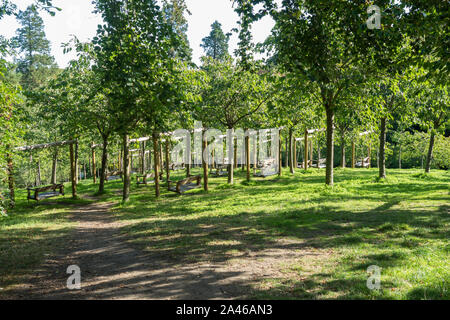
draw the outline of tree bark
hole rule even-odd
[[[293,153],[293,129],[291,128],[289,128],[289,163],[290,173],[293,174],[294,174],[294,157],[295,157]]]
[[[123,135],[123,161],[124,165],[123,176],[123,202],[128,202],[129,200],[130,195],[131,175],[131,167],[130,158],[129,147],[130,143],[129,140],[129,136],[126,132]]]
[[[228,153],[228,148],[231,147],[227,145],[227,155],[229,163],[228,166],[228,184],[234,184],[234,160],[234,154],[230,156]],[[231,143],[232,146],[234,142],[234,137],[232,142]],[[234,148],[234,151],[236,151],[236,148]],[[232,129],[231,127],[230,129]]]
[[[344,132],[341,136],[341,168],[345,168],[346,166],[346,159],[345,155],[346,151],[345,144],[345,136]]]
[[[37,164],[37,170],[36,181],[36,185],[39,186],[41,185],[41,174],[40,159],[38,159]]]
[[[401,165],[402,161],[401,157],[402,153],[402,149],[400,144],[399,147],[399,169],[403,168],[402,167],[402,163]]]
[[[15,204],[15,189],[14,172],[14,168],[13,163],[12,154],[8,152],[6,155],[7,165],[8,186],[9,188],[9,196],[10,200],[9,205],[10,208],[14,208]]]
[[[207,159],[205,159],[204,155],[205,151],[207,148],[207,139],[206,139],[204,134],[203,133],[202,142],[202,156],[203,176],[203,180],[204,190],[207,191],[209,190],[208,179],[208,166],[209,154]]]
[[[52,169],[51,184],[56,184],[57,180],[57,167],[58,153],[58,149],[56,148],[54,153],[53,156]]]
[[[379,178],[381,179],[385,179],[386,177],[385,158],[385,154],[386,134],[386,121],[387,121],[386,117],[382,117],[380,123],[380,133],[379,140],[380,144],[379,149],[379,158],[378,162],[379,170]]]
[[[74,156],[75,166],[75,174],[76,184],[78,184],[78,174],[79,168],[78,161],[79,157],[78,146],[78,139],[76,139],[75,146]]]
[[[355,169],[356,161],[356,146],[354,141],[352,141],[352,169]]]
[[[250,137],[247,135],[245,138],[245,143],[246,161],[246,171],[247,169],[246,176],[247,182],[249,182],[251,178],[250,175]]]
[[[104,193],[104,189],[106,176],[107,163],[108,157],[108,137],[104,136],[103,139],[102,156],[100,172],[100,180],[98,193],[102,194]],[[95,153],[94,151],[94,155],[95,157]],[[94,162],[95,164],[95,159]]]
[[[160,189],[159,170],[160,160],[159,151],[160,151],[158,139],[158,135],[155,131],[152,134],[153,145],[154,151],[154,164],[155,184],[155,194],[156,198],[160,198]]]
[[[168,185],[169,185],[170,175],[170,170],[169,147],[169,143],[170,143],[168,138],[166,139],[165,148],[165,156],[166,176],[166,180]]]
[[[93,182],[95,185],[97,177],[96,166],[96,161],[95,148],[92,148],[92,168]]]
[[[70,150],[70,166],[71,174],[72,194],[72,198],[75,199],[77,198],[77,191],[76,174],[75,157],[74,146],[72,143],[69,148]]]
[[[305,129],[304,146],[304,169],[307,170],[308,168],[308,131],[309,130]]]
[[[327,124],[327,148],[326,171],[326,184],[332,186],[334,183],[334,172],[333,174],[334,166],[334,118],[335,116],[333,108],[330,106],[326,106]]]
[[[281,134],[281,130],[279,130],[279,137],[278,144],[279,142],[278,151],[278,176],[281,177],[282,175],[282,145]]]
[[[430,138],[428,151],[426,161],[425,173],[430,173],[431,167],[431,163],[435,141],[435,132],[433,129],[431,132]]]

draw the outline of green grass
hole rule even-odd
[[[5,294],[6,290],[13,285],[22,283],[27,276],[49,255],[65,245],[64,241],[74,226],[67,218],[67,213],[73,205],[86,203],[86,200],[72,200],[68,196],[50,199],[37,203],[33,201],[28,202],[26,199],[26,190],[19,190],[16,195],[16,208],[8,213],[8,217],[0,217],[0,295]]]
[[[235,186],[226,185],[226,178],[210,178],[210,192],[198,189],[181,196],[163,190],[161,198],[155,201],[153,186],[138,187],[133,183],[130,202],[122,205],[117,191],[121,186],[120,182],[107,183],[107,192],[100,201],[118,201],[112,213],[127,224],[122,230],[134,245],[144,250],[162,254],[179,264],[216,261],[238,266],[246,261],[247,252],[252,252],[260,262],[265,260],[267,251],[281,249],[298,253],[298,258],[280,257],[276,263],[271,265],[269,276],[261,277],[251,283],[251,298],[266,299],[449,299],[450,262],[449,201],[450,174],[445,171],[435,171],[425,176],[418,170],[388,170],[388,180],[376,182],[377,169],[337,169],[335,173],[335,187],[324,186],[324,170],[311,169],[306,173],[299,170],[292,176],[285,170],[282,177],[256,178],[250,183],[244,182],[245,174],[237,169]],[[17,225],[22,224],[20,216],[43,214],[36,222],[36,226],[22,226],[18,229],[29,230],[29,236],[46,228],[45,222],[63,232],[65,221],[57,221],[60,213],[52,212],[48,211],[31,210],[18,215]],[[366,270],[371,264],[381,267],[381,290],[369,290],[366,285],[368,275]],[[92,184],[80,185],[80,193],[93,195],[96,190]],[[0,240],[9,239],[4,222],[0,219]],[[184,172],[179,171],[170,180],[184,177]],[[4,249],[0,249],[0,261],[4,261]],[[59,237],[58,232],[48,231],[50,236]],[[9,269],[0,265],[2,272]]]

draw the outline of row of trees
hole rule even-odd
[[[94,0],[96,12],[102,15],[104,23],[98,27],[96,37],[89,43],[81,43],[75,37],[65,50],[76,50],[78,57],[64,71],[56,68],[43,32],[43,23],[38,10],[45,4],[45,9],[52,11],[51,3],[43,0],[17,15],[22,24],[10,46],[20,53],[13,70],[3,61],[0,111],[2,160],[13,157],[13,148],[22,142],[27,144],[57,140],[78,140],[80,146],[101,142],[103,148],[100,169],[99,193],[104,192],[105,174],[111,153],[120,153],[123,160],[124,178],[123,200],[128,201],[130,186],[130,138],[150,135],[156,175],[156,197],[160,194],[159,171],[161,167],[161,134],[179,128],[192,129],[195,120],[202,120],[204,127],[222,129],[283,127],[283,141],[292,173],[295,167],[293,139],[304,135],[306,129],[327,127],[319,153],[327,158],[326,184],[333,185],[333,169],[336,164],[345,164],[346,146],[359,137],[360,132],[370,131],[365,143],[378,149],[380,179],[386,176],[386,141],[404,146],[403,155],[407,156],[411,143],[405,143],[399,135],[390,135],[389,128],[401,132],[419,129],[428,133],[429,141],[424,166],[429,173],[436,139],[443,145],[442,133],[448,126],[449,115],[447,78],[442,76],[448,71],[448,60],[439,46],[447,41],[441,19],[443,7],[438,3],[379,1],[383,11],[381,30],[369,30],[365,25],[367,5],[365,1],[339,2],[322,0],[306,1],[284,0],[278,9],[272,0],[236,1],[236,11],[239,15],[239,48],[234,59],[228,52],[229,34],[224,33],[219,22],[213,23],[211,33],[204,38],[202,46],[206,54],[200,66],[192,64],[190,47],[186,36],[188,8],[183,0],[166,0],[160,8],[156,1],[140,0]],[[252,23],[270,14],[276,23],[272,34],[263,45],[254,46],[250,31]],[[75,154],[88,159],[90,149],[81,147]],[[269,59],[255,60],[254,56],[263,49],[269,55]],[[341,160],[334,159],[335,139],[340,146]],[[230,163],[228,182],[233,183],[233,171]],[[17,132],[21,129],[23,138],[19,140]]]

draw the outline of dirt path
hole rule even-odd
[[[212,263],[189,263],[177,261],[161,254],[144,252],[130,245],[120,230],[123,223],[119,221],[108,212],[113,205],[112,203],[93,203],[88,205],[74,208],[70,216],[78,225],[59,253],[48,259],[37,269],[28,282],[17,287],[8,294],[10,298],[25,299],[186,299],[190,300],[205,299],[245,299],[250,291],[253,284],[266,277],[280,276],[279,264],[315,254],[306,250],[300,243],[280,243],[280,247],[273,247],[256,254],[248,253],[233,263],[222,262]],[[81,290],[70,290],[65,286],[70,275],[66,273],[67,267],[75,264],[81,268]]]
[[[165,257],[145,253],[134,248],[127,243],[120,231],[121,224],[107,211],[112,207],[112,203],[94,203],[73,210],[71,218],[78,222],[78,226],[69,239],[61,252],[47,260],[36,272],[28,283],[21,285],[12,291],[10,297],[16,297],[20,299],[225,299],[241,297],[241,290],[233,291],[237,288],[232,283],[233,274],[215,271],[218,266],[193,264],[180,266],[174,261],[169,261]],[[67,279],[70,275],[65,272],[70,265],[78,265],[81,270],[81,290],[67,290],[66,285]],[[225,278],[226,283],[222,283]]]

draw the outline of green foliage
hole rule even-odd
[[[46,38],[44,30],[44,23],[35,6],[30,6],[25,10],[18,13],[17,18],[22,27],[17,30],[15,37],[12,40],[13,47],[18,50],[18,54],[24,54],[18,61],[17,71],[23,75],[22,84],[25,90],[31,90],[43,85],[50,75],[55,72],[56,66],[54,59],[50,54],[50,43]]]
[[[230,44],[228,44],[230,35],[229,33],[225,35],[222,29],[222,25],[216,20],[211,26],[211,30],[210,35],[202,39],[202,43],[200,46],[205,50],[206,56],[210,57],[214,59],[222,60],[226,59],[229,55],[228,49]]]

